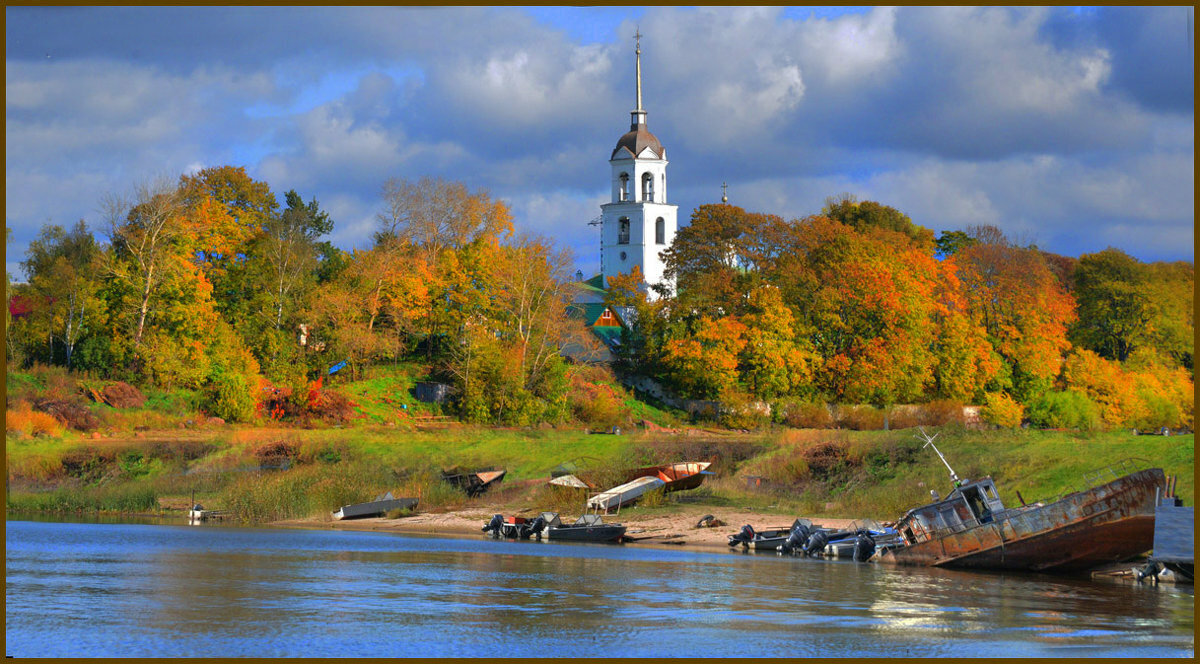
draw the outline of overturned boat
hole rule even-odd
[[[395,498],[388,492],[369,502],[347,505],[341,507],[332,513],[332,518],[336,520],[381,516],[390,511],[399,509],[412,510],[418,503],[418,498]]]
[[[1090,483],[1111,477],[1110,481],[1070,493],[1051,503],[1007,507],[1002,503],[992,478],[961,482],[950,470],[956,486],[947,497],[909,511],[894,525],[902,540],[898,545],[881,549],[876,558],[880,563],[1053,572],[1081,571],[1103,564],[1124,561],[1149,551],[1154,545],[1156,492],[1166,484],[1162,468],[1137,469],[1136,460],[1130,459],[1087,476]]]

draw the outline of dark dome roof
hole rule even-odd
[[[661,159],[665,157],[665,151],[658,139],[647,129],[645,124],[639,124],[619,139],[610,159],[616,159],[622,148],[628,149],[632,156],[636,157],[647,147],[651,148],[657,157]]]

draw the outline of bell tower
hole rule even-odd
[[[646,112],[642,106],[640,32],[635,34],[636,92],[636,107],[631,113],[630,130],[620,137],[610,157],[612,201],[602,205],[601,238],[601,270],[606,288],[610,277],[630,273],[635,266],[640,268],[648,285],[664,283],[664,265],[659,253],[667,249],[673,241],[677,226],[677,206],[668,204],[666,174],[667,161],[664,147],[646,126]]]

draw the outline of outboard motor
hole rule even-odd
[[[824,530],[817,530],[811,534],[803,549],[804,555],[809,556],[818,555],[822,553],[829,540],[828,535]]]
[[[782,553],[788,554],[802,548],[812,533],[807,526],[801,523],[797,523],[793,527],[784,543],[777,549]]]
[[[497,539],[501,533],[503,521],[503,516],[500,514],[495,514],[493,518],[482,528],[482,532],[492,531],[492,536]]]
[[[730,537],[729,546],[735,546],[740,543],[745,547],[748,547],[749,542],[753,540],[755,536],[755,532],[750,524],[748,524],[743,526],[737,534]]]
[[[876,547],[876,543],[867,529],[859,529],[856,534],[855,543],[853,553],[853,560],[857,562],[864,562],[868,560],[874,552]]]
[[[533,521],[522,524],[519,535],[520,539],[529,539],[533,534],[538,534],[544,529],[546,522],[544,518],[538,515]]]

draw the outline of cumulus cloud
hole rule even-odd
[[[384,179],[433,175],[459,180],[510,202],[520,230],[553,236],[588,265],[594,228],[586,226],[608,195],[608,156],[634,105],[633,31],[642,32],[644,102],[651,129],[669,149],[672,199],[684,221],[696,205],[719,200],[721,181],[729,182],[732,203],[795,218],[818,212],[826,197],[846,191],[898,207],[938,231],[979,222],[1036,235],[1043,248],[1074,255],[1113,243],[1142,258],[1190,258],[1194,207],[1194,51],[1185,31],[1191,8],[1007,8],[907,7],[813,13],[776,8],[658,7],[605,15],[605,33],[578,27],[590,10],[537,11],[508,8],[151,7],[42,9],[6,8],[6,218],[15,231],[9,270],[42,223],[91,218],[100,194],[126,188],[144,176],[234,162],[281,193],[291,188],[319,200],[338,222],[333,239],[349,248],[369,239]]]

